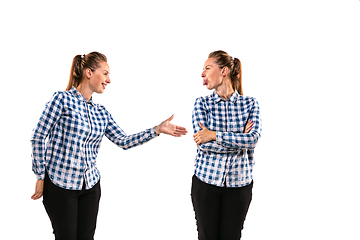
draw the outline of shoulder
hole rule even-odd
[[[196,98],[194,105],[194,111],[199,111],[203,110],[208,109],[208,105],[209,106],[207,97],[201,97],[203,96]]]
[[[54,102],[59,104],[68,105],[75,105],[77,101],[77,99],[71,91],[58,91],[54,92],[51,100],[50,101],[50,102]]]
[[[66,93],[66,91],[57,91],[53,93],[53,98],[56,98],[63,97],[64,93]]]
[[[195,105],[198,104],[202,102],[204,102],[204,97],[200,96],[201,97],[196,98],[195,103]]]
[[[50,100],[47,104],[61,104],[63,100],[64,96],[64,91],[58,91],[54,92]]]
[[[94,104],[95,108],[99,111],[105,112],[108,113],[108,112],[104,105],[100,104],[96,103],[98,104]]]
[[[256,98],[251,96],[243,96],[239,95],[239,97],[240,101],[246,104],[255,105],[253,104],[258,104],[258,102]]]
[[[256,113],[260,114],[260,107],[258,102],[256,98],[255,97],[245,96],[247,97],[243,97],[243,101],[239,101],[242,102],[242,108],[247,109],[248,109],[253,112],[258,112]]]
[[[197,98],[196,97],[195,104],[206,104],[213,100],[213,97],[214,93],[211,94],[206,96],[201,96]]]
[[[105,107],[104,105],[100,104],[94,104],[94,106],[95,112],[101,116],[108,118],[110,115],[111,117],[111,115]]]

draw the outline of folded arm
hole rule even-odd
[[[228,147],[220,145],[215,141],[214,137],[216,137],[216,132],[210,131],[207,129],[208,119],[208,113],[206,108],[200,98],[198,98],[195,103],[192,115],[192,121],[194,133],[194,141],[196,142],[198,149],[199,149],[205,152],[224,153],[235,153],[241,151],[235,148]],[[199,141],[199,136],[201,133],[205,133],[204,128],[208,130],[205,134],[209,136],[202,136],[208,141]]]
[[[207,117],[206,109],[201,102],[197,100],[194,110],[193,115],[194,136],[194,140],[200,149],[208,151],[221,152],[237,152],[243,149],[254,149],[260,136],[261,130],[261,121],[259,107],[257,101],[255,100],[250,112],[248,120],[245,127],[244,133],[239,133],[215,131],[211,131],[204,125],[208,122]]]
[[[254,149],[261,135],[262,126],[259,107],[258,103],[255,99],[251,110],[248,121],[251,121],[253,124],[252,129],[248,132],[243,133],[221,132],[216,132],[216,142],[224,147],[242,149]]]

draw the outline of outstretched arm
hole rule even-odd
[[[186,129],[182,127],[177,126],[170,123],[174,116],[172,116],[157,126],[135,134],[129,135],[125,134],[125,133],[116,123],[112,117],[110,113],[108,113],[108,123],[105,132],[105,136],[114,143],[120,147],[125,150],[141,145],[149,141],[157,136],[161,133],[168,134],[177,137],[179,137],[186,134]]]

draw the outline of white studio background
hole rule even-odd
[[[30,197],[34,191],[35,178],[31,170],[30,135],[46,103],[55,91],[64,90],[67,84],[72,59],[75,55],[98,51],[108,56],[112,81],[103,95],[94,94],[94,101],[104,105],[127,134],[135,133],[156,125],[175,113],[174,123],[187,127],[189,134],[181,138],[161,136],[142,146],[124,151],[104,138],[98,159],[98,165],[101,172],[102,196],[95,239],[197,239],[196,225],[190,197],[191,179],[196,148],[192,138],[191,113],[196,96],[211,94],[202,86],[201,71],[209,52],[221,49],[242,60],[244,94],[256,97],[260,104],[263,121],[263,133],[256,150],[256,158],[254,194],[243,232],[243,240],[275,239],[279,240],[316,239],[336,239],[359,240],[360,207],[358,138],[360,133],[359,124],[360,36],[360,2],[356,0],[315,0],[293,1],[285,0],[229,1],[71,1],[1,1],[0,6],[1,53],[0,62],[2,84],[1,101],[1,161],[2,171],[0,239],[53,239],[51,226],[41,201],[32,201]]]

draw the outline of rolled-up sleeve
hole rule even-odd
[[[258,102],[254,98],[254,103],[250,112],[248,121],[253,121],[253,127],[249,133],[240,133],[226,132],[222,132],[218,131],[216,134],[216,142],[221,145],[228,148],[245,149],[254,149],[256,146],[259,139],[261,135],[262,125],[259,106]]]
[[[120,128],[114,120],[109,112],[107,112],[108,119],[108,123],[105,132],[105,136],[111,141],[118,146],[125,150],[141,145],[145,143],[158,136],[155,131],[155,127],[147,129],[147,130],[134,134],[130,135],[126,135],[124,131]]]
[[[192,115],[192,122],[193,126],[194,134],[202,130],[200,126],[199,123],[200,121],[206,128],[210,128],[208,121],[208,113],[206,107],[203,105],[205,104],[203,98],[199,97],[201,98],[196,99]],[[224,153],[233,153],[241,151],[241,149],[239,150],[235,147],[229,147],[225,145],[221,145],[216,141],[212,141],[204,143],[198,145],[198,149],[205,152]]]

